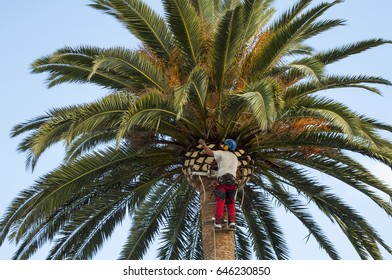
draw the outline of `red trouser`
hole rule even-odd
[[[218,185],[215,189],[215,200],[216,204],[215,213],[215,217],[216,223],[221,223],[224,212],[224,204],[226,203],[227,207],[228,217],[229,222],[235,222],[236,211],[235,207],[235,203],[234,199],[236,187],[235,185]]]

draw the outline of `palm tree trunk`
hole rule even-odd
[[[234,231],[228,230],[227,223],[222,225],[222,230],[214,230],[214,221],[211,219],[215,217],[215,198],[213,192],[213,187],[211,187],[211,180],[205,178],[201,178],[205,187],[201,184],[200,179],[197,188],[200,193],[200,202],[201,208],[200,208],[202,220],[202,242],[204,258],[206,260],[235,260],[235,250]],[[227,221],[227,216],[225,218]]]

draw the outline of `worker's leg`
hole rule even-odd
[[[234,229],[235,229],[236,215],[235,201],[235,197],[236,187],[233,185],[227,185],[225,186],[226,192],[226,201],[225,201],[227,206],[228,216],[229,228]]]
[[[215,203],[216,201],[215,210],[215,223],[217,224],[221,224],[223,215],[224,213],[224,207],[226,194],[224,186],[218,185],[215,189],[214,194],[215,192]]]

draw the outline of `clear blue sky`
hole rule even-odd
[[[41,158],[34,173],[25,170],[25,155],[16,152],[17,146],[22,138],[10,139],[9,132],[15,124],[42,114],[51,108],[91,101],[105,95],[105,91],[95,86],[87,85],[62,85],[48,90],[45,85],[45,75],[30,75],[30,65],[32,61],[65,46],[73,46],[86,45],[104,47],[118,46],[133,47],[137,46],[135,39],[113,18],[87,6],[88,0],[69,0],[65,1],[43,0],[33,1],[3,1],[0,13],[1,62],[0,75],[2,101],[0,139],[1,158],[0,217],[14,197],[23,189],[33,184],[34,180],[60,163],[63,155],[62,146],[55,146]],[[392,39],[391,0],[347,0],[327,13],[327,18],[343,18],[347,20],[347,25],[328,32],[312,41],[312,46],[321,50],[369,38],[378,37]],[[376,48],[338,63],[328,69],[330,73],[376,75],[392,80],[392,45]],[[355,110],[388,123],[392,124],[392,87],[380,87],[384,95],[381,97],[356,89],[327,93],[348,104]],[[307,234],[293,218],[281,212],[279,216],[286,231],[293,259],[327,259],[326,254],[319,250],[317,244],[311,239],[306,243],[304,238]],[[346,186],[332,181],[328,178],[322,177],[325,182],[335,186],[337,192],[348,195],[349,202],[367,217],[392,247],[392,220],[375,207],[369,206],[368,201],[359,194],[351,192]],[[119,228],[95,259],[116,259],[128,230],[129,222],[124,222],[123,228]],[[359,259],[335,225],[331,225],[324,217],[319,217],[334,243],[339,244],[341,256],[345,259]],[[392,186],[392,173],[390,169],[365,158],[366,165]],[[0,249],[0,259],[10,259],[14,249],[14,245],[4,244]],[[285,0],[277,0],[276,5],[279,13],[297,1]],[[160,10],[160,0],[146,2]],[[45,259],[45,247],[34,258]],[[385,254],[388,259],[392,257]]]

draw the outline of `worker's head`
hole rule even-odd
[[[235,150],[237,145],[235,141],[232,139],[226,139],[223,143],[223,150],[227,151],[228,150],[232,151],[233,153]]]

